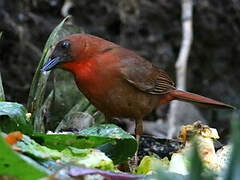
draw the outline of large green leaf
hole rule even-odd
[[[26,134],[31,134],[33,130],[32,125],[30,121],[27,117],[27,115],[26,117],[27,111],[23,105],[17,103],[9,102],[0,102],[0,129],[6,133],[18,130]]]
[[[35,167],[31,164],[22,159],[16,152],[12,151],[11,147],[5,142],[1,135],[0,136],[0,179],[2,175],[8,176],[15,177],[21,180],[33,180],[42,178],[48,175],[47,174],[47,173]]]
[[[104,152],[113,160],[115,164],[128,160],[128,158],[132,157],[136,151],[137,145],[135,138],[115,125],[109,124],[104,125],[99,125],[88,128],[83,130],[76,134],[35,134],[31,137],[39,143],[53,149],[63,150],[65,147],[72,146],[78,148],[97,148]]]

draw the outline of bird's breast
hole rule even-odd
[[[76,84],[77,84],[79,89],[84,93],[87,98],[95,104],[98,102],[100,102],[104,100],[102,99],[106,99],[112,89],[119,86],[119,80],[117,71],[113,68],[112,67],[111,69],[112,65],[106,64],[98,65],[100,64],[93,59],[85,62],[79,63],[75,68],[74,72]]]

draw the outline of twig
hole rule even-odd
[[[62,16],[65,17],[69,15],[69,11],[73,6],[74,5],[72,1],[73,0],[65,0],[63,5],[61,11]]]
[[[177,89],[186,90],[186,81],[187,63],[190,51],[193,38],[192,23],[192,18],[193,4],[192,0],[182,0],[182,31],[183,37],[182,39],[180,52],[177,61],[175,65],[176,71],[176,85]],[[178,108],[181,104],[181,102],[176,101],[172,101],[170,105],[169,117],[168,118],[169,125],[168,138],[172,138],[174,131],[175,131],[176,113],[178,110]]]
[[[1,76],[1,72],[0,75],[0,101],[5,101],[4,89],[3,88]]]
[[[1,76],[1,72],[0,75],[0,101],[5,101],[4,89],[3,88]],[[0,34],[0,38],[1,40],[2,33],[1,31]]]

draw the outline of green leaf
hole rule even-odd
[[[42,132],[44,131],[43,116],[40,110],[43,102],[45,90],[46,88],[48,78],[50,74],[50,72],[41,73],[40,70],[43,64],[47,61],[49,56],[50,48],[60,40],[66,36],[75,33],[79,33],[83,31],[80,28],[73,25],[65,24],[65,21],[70,17],[66,17],[53,31],[50,35],[45,45],[43,52],[43,54],[40,61],[34,76],[30,90],[27,106],[28,107],[28,111],[32,113],[32,119],[38,126],[34,125],[35,130]],[[39,125],[42,128],[38,128]],[[40,122],[35,122],[38,121]]]
[[[21,158],[16,152],[12,151],[12,150],[8,144],[6,143],[2,137],[1,135],[0,137],[0,176],[2,175],[6,175],[10,176],[15,177],[21,180],[30,180],[39,179],[44,177],[48,175],[47,174],[41,170],[35,167]]]
[[[62,155],[58,150],[50,149],[37,143],[29,137],[25,135],[23,135],[23,139],[21,141],[17,142],[17,146],[21,148],[21,151],[30,156],[42,159],[60,159],[61,155]]]
[[[104,170],[114,170],[114,168],[113,161],[100,151],[96,149],[79,149],[71,147],[70,147],[66,149],[64,149],[61,153],[64,155],[60,157],[62,161],[68,163],[72,162],[78,165],[84,165],[84,167],[92,168],[96,168]]]
[[[156,180],[154,179],[159,180],[187,180],[186,176],[181,175],[176,173],[172,173],[164,170],[160,168],[158,168],[156,173],[148,177],[147,176],[147,180],[154,180],[152,179]],[[201,179],[196,179],[199,180]]]
[[[44,145],[50,148],[59,149],[57,150],[62,150],[67,147],[70,146],[78,148],[97,148],[103,152],[114,161],[115,164],[128,160],[128,158],[132,157],[136,151],[137,145],[135,138],[115,125],[110,124],[98,125],[82,130],[77,134],[35,134],[31,137],[42,145]]]
[[[45,146],[42,146],[31,139],[27,136],[23,134],[23,139],[17,143],[17,146],[21,148],[21,151],[25,154],[26,154],[41,162],[41,164],[46,164],[43,162],[49,162],[49,160],[54,160],[61,161],[61,164],[73,163],[77,165],[82,165],[86,167],[93,168],[99,168],[105,170],[105,169],[110,170],[114,170],[113,161],[109,158],[102,152],[96,149],[79,149],[72,147],[67,147],[60,152],[60,151],[53,149],[51,149]]]
[[[31,134],[33,129],[30,120],[26,117],[27,111],[23,105],[17,103],[9,102],[0,102],[0,129],[6,133],[8,133],[14,131],[20,131],[23,133],[27,134]]]
[[[198,151],[198,146],[195,138],[193,141],[193,148],[192,153],[190,159],[190,175],[189,179],[203,179],[202,176],[203,169],[203,165]]]
[[[149,156],[144,156],[139,165],[136,169],[135,172],[138,174],[147,174],[155,171],[156,169],[161,167],[163,169],[167,170],[169,166],[169,161],[167,157],[166,157],[162,159],[157,158],[159,157]]]
[[[227,180],[238,180],[240,176],[240,155],[239,157],[240,151],[240,121],[239,113],[238,115],[236,111],[233,115],[232,122],[232,134],[233,148],[230,160],[229,166],[224,179]]]

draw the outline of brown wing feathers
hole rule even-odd
[[[150,93],[153,94],[164,94],[172,90],[175,90],[174,82],[171,79],[167,74],[167,73],[162,70],[158,70],[158,72],[156,76],[155,75],[153,82],[154,80],[154,88],[150,89],[152,90],[148,92]]]

